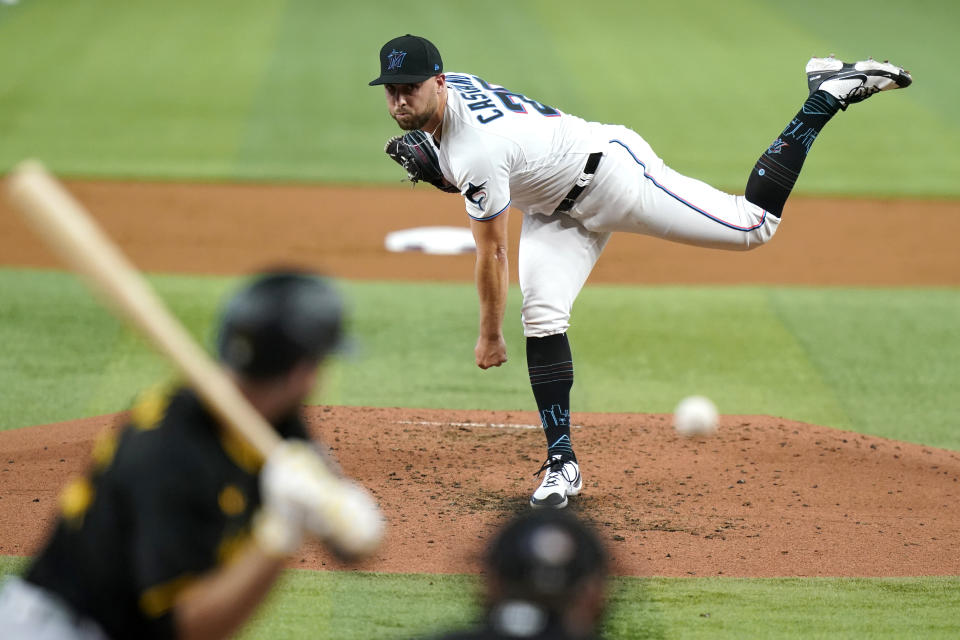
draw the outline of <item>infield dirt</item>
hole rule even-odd
[[[383,238],[390,230],[429,225],[468,226],[461,198],[428,187],[382,188],[102,182],[68,182],[68,187],[94,214],[140,268],[149,271],[217,274],[243,273],[278,263],[297,263],[345,278],[470,281],[473,276],[473,256],[430,256],[387,253]],[[631,234],[615,234],[587,282],[706,284],[752,283],[830,285],[960,285],[960,256],[954,240],[960,236],[960,201],[819,199],[792,197],[774,241],[760,249],[744,253],[695,248]],[[60,264],[0,200],[0,264],[58,268]],[[516,249],[521,216],[515,211],[511,217],[511,263],[516,281]]]
[[[596,524],[615,557],[615,570],[620,574],[678,576],[889,576],[960,574],[960,513],[954,508],[960,491],[960,454],[763,416],[723,416],[717,437],[684,440],[675,435],[665,415],[577,414],[574,434],[587,484],[570,507]],[[241,273],[275,263],[299,263],[346,278],[425,280],[470,280],[473,257],[386,253],[382,239],[389,230],[424,225],[466,225],[459,200],[424,189],[358,189],[298,186],[200,185],[74,182],[69,185],[142,269],[162,272]],[[473,572],[487,537],[504,518],[526,506],[543,445],[535,413],[317,407],[308,409],[311,428],[333,447],[345,470],[375,491],[391,524],[382,552],[360,569],[399,572]],[[960,285],[960,256],[951,240],[960,234],[960,202],[793,199],[775,241],[758,251],[742,254],[691,248],[637,236],[615,236],[590,282],[729,284],[738,283],[837,285]],[[94,434],[117,423],[117,415],[0,432],[0,554],[32,554],[55,513],[57,492],[67,477],[83,471]],[[58,267],[58,263],[0,203],[0,265]],[[342,567],[315,545],[291,563],[304,568]],[[514,265],[519,215],[514,215],[511,259]]]
[[[594,523],[615,558],[614,572],[627,575],[692,576],[899,576],[960,575],[960,515],[955,508],[960,490],[960,454],[763,416],[723,416],[717,436],[689,439],[676,436],[666,415],[578,414],[573,431],[585,479],[584,492],[571,500],[571,509]],[[374,491],[390,524],[386,542],[377,556],[357,568],[375,571],[458,573],[480,571],[478,556],[492,532],[509,515],[526,508],[543,444],[535,412],[479,412],[386,408],[312,407],[307,411],[311,431],[329,444],[346,472]],[[120,415],[0,432],[0,524],[0,554],[32,554],[55,512],[58,490],[69,476],[83,472],[95,434],[118,423]],[[318,545],[310,545],[290,565],[302,568],[344,568]]]

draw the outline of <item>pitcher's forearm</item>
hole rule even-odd
[[[495,338],[501,334],[508,292],[509,280],[508,260],[506,248],[502,247],[488,253],[478,254],[475,273],[479,302],[479,331],[481,336]]]

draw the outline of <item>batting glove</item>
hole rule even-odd
[[[305,532],[315,536],[330,544],[337,553],[347,556],[359,556],[370,552],[378,546],[383,534],[383,522],[376,504],[368,492],[361,487],[332,473],[315,450],[305,441],[288,440],[281,443],[269,456],[261,472],[260,479],[263,506],[254,528],[256,540],[265,551],[277,555],[288,555],[295,552],[302,542]]]

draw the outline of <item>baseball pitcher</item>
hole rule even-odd
[[[572,305],[613,231],[628,231],[698,246],[734,250],[749,250],[768,242],[777,230],[785,204],[815,139],[834,114],[881,91],[907,87],[913,81],[909,73],[890,63],[871,59],[851,64],[832,58],[812,58],[806,65],[808,95],[801,108],[755,162],[742,196],[731,195],[670,169],[639,134],[626,127],[590,122],[471,74],[444,71],[440,53],[428,39],[407,34],[389,41],[380,50],[381,75],[369,83],[384,86],[388,110],[405,134],[391,139],[384,150],[405,168],[412,181],[424,180],[445,191],[462,195],[477,247],[475,275],[480,307],[479,334],[475,349],[476,364],[483,370],[507,362],[502,324],[508,289],[507,218],[510,206],[524,213],[519,247],[519,273],[529,376],[547,442],[547,459],[538,473],[547,472],[530,501],[533,507],[563,508],[584,484],[570,438],[569,394],[573,383],[573,363],[567,335]]]

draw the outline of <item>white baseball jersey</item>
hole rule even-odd
[[[524,332],[530,338],[566,332],[574,301],[613,231],[629,231],[699,246],[738,250],[749,249],[767,242],[775,232],[780,220],[742,197],[727,194],[697,180],[679,174],[666,166],[639,134],[626,127],[589,122],[468,74],[446,72],[447,100],[438,155],[444,176],[464,197],[468,215],[475,220],[491,220],[512,206],[525,212],[520,242],[519,268]],[[598,168],[568,211],[554,212],[582,176],[589,154],[603,152]]]
[[[600,137],[591,134],[591,123],[468,74],[450,72],[445,74],[448,87],[439,155],[441,168],[447,180],[458,187],[464,196],[468,215],[474,219],[487,219],[498,215],[511,205],[527,213],[552,213],[582,171],[587,155],[602,150],[607,144]]]

